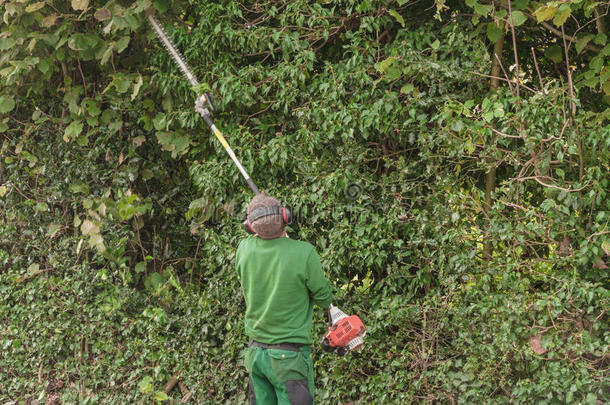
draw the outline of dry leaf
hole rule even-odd
[[[541,344],[541,340],[542,334],[537,335],[530,338],[530,345],[533,351],[539,355],[541,355],[547,352],[548,350],[543,348]]]
[[[566,235],[559,245],[559,249],[558,254],[561,256],[569,256],[572,252],[572,248],[569,239],[570,238]]]
[[[102,9],[98,9],[94,14],[94,18],[99,21],[103,21],[111,17],[111,15],[110,11],[104,8],[100,8]]]

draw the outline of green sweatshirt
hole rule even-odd
[[[312,244],[284,237],[267,240],[252,236],[241,241],[236,254],[236,266],[246,303],[245,324],[245,332],[253,340],[266,344],[287,343],[312,344],[312,322],[313,304],[325,309],[330,305],[332,296],[330,285],[322,270],[319,257]]]

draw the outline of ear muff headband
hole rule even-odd
[[[250,234],[255,234],[256,232],[252,229],[251,223],[257,220],[266,216],[276,215],[280,215],[285,225],[292,223],[292,213],[290,209],[286,207],[276,206],[271,206],[269,207],[262,207],[255,210],[248,216],[249,218],[243,221],[243,225],[246,232]]]

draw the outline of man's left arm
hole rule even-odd
[[[307,282],[307,287],[309,290],[314,303],[320,307],[325,309],[328,308],[332,300],[332,292],[330,284],[323,272],[319,256],[313,248],[307,260],[308,277]]]

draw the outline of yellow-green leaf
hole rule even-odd
[[[375,66],[376,70],[383,74],[384,73],[386,72],[388,68],[392,65],[395,60],[395,58],[394,57],[390,57],[388,58],[375,64]]]
[[[571,11],[568,7],[568,9],[558,12],[553,19],[553,23],[558,27],[561,27],[569,17],[571,15]]]
[[[82,234],[87,235],[94,235],[99,234],[100,231],[98,226],[96,225],[91,221],[87,219],[86,219],[82,222],[81,229]]]
[[[557,7],[549,6],[543,6],[539,8],[534,12],[534,13],[539,23],[548,20],[552,19],[555,15],[557,13],[558,9]]]
[[[84,124],[80,120],[76,120],[69,124],[66,128],[64,133],[63,140],[66,142],[68,142],[76,137],[82,132]]]
[[[602,88],[605,94],[605,95],[610,96],[610,80],[606,80],[603,85]]]
[[[79,10],[86,10],[89,4],[89,0],[72,0],[71,3],[73,9],[78,11]]]
[[[25,10],[27,13],[31,13],[39,10],[45,6],[45,2],[44,1],[41,1],[34,3],[27,6]]]
[[[53,26],[56,22],[59,17],[58,15],[52,14],[54,15],[50,15],[43,18],[41,22],[41,26],[45,28]]]
[[[131,100],[134,100],[137,96],[141,87],[143,84],[143,80],[141,75],[138,75],[138,78],[135,84],[134,85],[133,91],[131,95]]]
[[[56,235],[62,227],[60,224],[51,223],[48,227],[46,235],[51,238],[55,237]]]
[[[405,22],[403,18],[398,12],[394,10],[390,10],[389,13],[391,16],[395,18],[400,25],[404,28],[405,26]]]
[[[4,96],[0,96],[0,114],[3,113],[7,113],[13,110],[15,106],[15,102],[13,98]]]
[[[400,93],[403,94],[409,94],[414,90],[414,86],[412,84],[408,83],[408,84],[403,85],[400,90]]]

